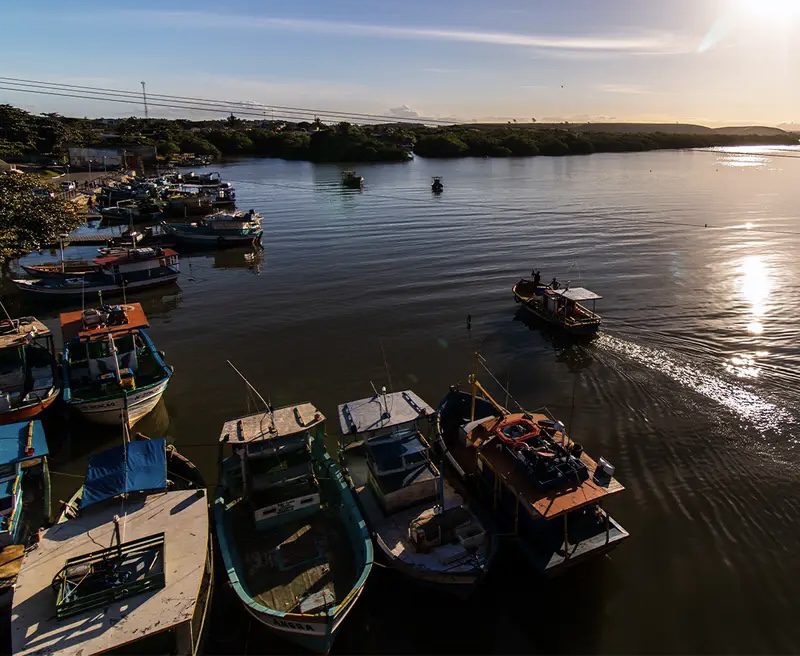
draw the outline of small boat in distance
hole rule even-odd
[[[338,409],[341,428],[340,461],[361,508],[382,558],[391,567],[412,579],[463,598],[469,596],[486,573],[494,550],[494,541],[460,494],[431,459],[431,448],[421,429],[429,425],[434,410],[411,390],[389,393],[384,392],[370,397],[342,404]]]
[[[570,287],[569,283],[564,287],[553,287],[553,283],[546,285],[539,284],[538,275],[533,278],[522,278],[512,288],[515,301],[521,304],[524,309],[545,322],[559,327],[574,336],[593,336],[598,332],[601,324],[601,318],[595,311],[595,303],[603,297],[583,287]],[[591,311],[583,304],[592,301]]]
[[[438,194],[443,192],[444,187],[440,176],[433,176],[432,180],[431,189],[433,193]]]
[[[361,189],[364,184],[364,180],[363,176],[357,175],[355,171],[349,170],[342,172],[342,185],[347,188],[356,189]]]
[[[18,319],[0,320],[0,424],[13,423],[38,416],[54,403],[59,393],[56,377],[57,368],[52,334],[48,327],[34,317],[25,317]]]
[[[174,371],[164,360],[164,354],[157,350],[147,331],[149,323],[140,303],[61,313],[60,320],[64,344],[62,381],[64,402],[92,422],[114,425],[120,423],[126,415],[129,425],[133,425],[152,410],[165,392]]]
[[[509,537],[513,537],[536,571],[542,574],[553,575],[582,562],[608,552],[629,536],[602,506],[606,498],[625,489],[614,477],[614,467],[603,458],[596,462],[569,436],[563,424],[545,412],[510,411],[495,401],[478,380],[475,373],[470,378],[471,392],[463,392],[453,387],[441,402],[437,411],[437,430],[446,454],[456,471],[484,497],[486,506],[493,510],[497,523]]]
[[[247,611],[256,620],[282,636],[312,651],[328,653],[339,627],[360,596],[372,566],[372,544],[357,505],[339,469],[324,447],[324,416],[310,403],[300,403],[225,422],[219,444],[232,452],[221,461],[219,484],[214,501],[215,526],[220,550],[231,585]]]
[[[172,249],[156,247],[144,247],[140,248],[114,249],[94,260],[100,271],[79,277],[50,277],[31,279],[16,279],[12,281],[21,291],[37,296],[80,296],[101,292],[107,296],[174,283],[179,275],[179,262],[178,253]]]
[[[248,213],[243,211],[229,213],[223,212],[214,213],[196,222],[188,223],[162,223],[163,231],[172,236],[178,244],[213,247],[236,246],[251,244],[260,241],[263,232],[261,224],[261,215],[251,209]]]
[[[57,523],[43,533],[36,548],[25,555],[14,592],[11,620],[12,653],[22,655],[49,653],[88,656],[101,653],[172,654],[194,656],[200,652],[208,626],[207,617],[213,586],[213,556],[207,494],[198,471],[182,457],[170,456],[165,439],[132,441],[90,456],[84,484],[65,507]]]

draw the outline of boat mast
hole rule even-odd
[[[257,397],[264,405],[267,414],[269,415],[271,424],[270,432],[276,432],[274,417],[272,410],[268,403],[264,399],[262,395],[258,391],[246,378],[230,360],[225,360],[229,365],[239,376],[243,380],[247,386]]]

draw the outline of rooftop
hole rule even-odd
[[[117,649],[148,636],[191,621],[200,590],[207,554],[209,534],[207,498],[198,496],[197,489],[152,495],[129,504],[121,520],[123,543],[164,531],[166,551],[166,584],[163,588],[112,602],[102,610],[93,609],[58,620],[55,614],[56,596],[50,584],[68,558],[98,551],[98,545],[110,546],[114,528],[113,517],[121,511],[118,503],[101,504],[83,513],[78,517],[56,525],[45,532],[37,548],[25,556],[14,593],[11,621],[12,653],[21,655],[51,653],[86,656]]]
[[[566,289],[548,290],[548,293],[554,294],[575,302],[579,302],[593,300],[597,300],[603,297],[583,287],[573,287]]]
[[[0,334],[0,349],[10,348],[23,345],[26,341],[26,336],[33,332],[33,336],[47,336],[51,334],[47,326],[34,317],[23,317],[17,320],[19,323],[17,331]]]
[[[101,266],[120,263],[154,259],[164,257],[178,256],[177,251],[168,248],[158,249],[147,247],[142,248],[130,249],[120,252],[112,253],[106,256],[95,258],[94,262]]]
[[[121,307],[125,312],[127,322],[113,325],[99,323],[89,328],[84,327],[83,312],[79,310],[61,313],[60,320],[62,334],[65,341],[74,339],[89,340],[98,337],[105,337],[109,334],[115,335],[128,333],[138,329],[149,328],[149,322],[140,303],[132,303],[113,307]]]
[[[307,430],[323,422],[326,418],[313,404],[306,402],[273,410],[272,417],[267,411],[227,421],[222,428],[220,436],[220,442],[229,442],[233,444],[245,442],[255,442],[293,435]]]
[[[338,411],[341,430],[343,434],[358,433],[369,431],[374,431],[404,424],[415,420],[422,416],[430,416],[434,411],[430,406],[410,389],[366,398],[339,405]]]
[[[9,464],[30,459],[43,457],[48,455],[48,447],[43,426],[39,420],[19,422],[0,426],[0,464]],[[30,455],[26,454],[29,432],[31,425],[32,429],[30,434],[32,451]]]

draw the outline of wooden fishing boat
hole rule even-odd
[[[82,296],[99,292],[107,296],[174,283],[179,275],[179,260],[177,252],[169,248],[145,247],[112,250],[107,254],[93,260],[99,268],[99,272],[78,277],[25,279],[17,279],[12,281],[21,291],[37,296]]]
[[[453,468],[484,497],[485,504],[505,533],[514,538],[537,572],[552,575],[612,550],[629,535],[602,507],[603,501],[625,489],[613,475],[615,468],[602,458],[597,463],[568,436],[563,424],[544,412],[510,411],[494,400],[473,374],[470,378],[471,394],[452,388],[439,405],[436,420],[440,443]]]
[[[113,206],[97,208],[104,220],[110,221],[136,223],[157,221],[161,218],[163,209],[163,203],[155,202],[151,200],[128,200],[119,202]]]
[[[0,321],[0,424],[13,423],[38,416],[54,403],[59,392],[56,376],[57,366],[55,357],[52,333],[44,324],[32,316],[18,319]]]
[[[221,212],[215,213],[199,221],[191,223],[172,224],[162,223],[163,230],[173,236],[177,243],[193,246],[207,246],[214,247],[237,246],[254,243],[260,240],[263,232],[261,225],[261,215],[252,210],[248,212],[241,212],[229,213]]]
[[[365,517],[381,557],[391,567],[419,582],[425,583],[462,597],[468,596],[486,573],[493,553],[494,541],[461,495],[431,459],[431,448],[422,431],[429,426],[434,410],[411,390],[389,394],[385,393],[339,405],[339,419],[341,428],[340,461]]]
[[[90,421],[103,424],[119,424],[125,414],[130,426],[152,411],[166,390],[175,369],[165,363],[163,353],[157,350],[147,331],[149,323],[140,303],[118,306],[104,306],[94,309],[61,313],[60,318],[64,347],[62,367],[63,401]]]
[[[550,324],[558,326],[570,334],[577,336],[592,336],[598,332],[602,319],[595,311],[595,303],[601,296],[583,287],[569,287],[553,289],[550,285],[539,285],[533,279],[522,278],[513,287],[513,294],[516,302],[521,303],[523,308],[538,318]],[[592,309],[590,310],[583,304],[592,300]]]
[[[78,277],[99,273],[100,269],[98,265],[85,260],[66,260],[61,262],[51,262],[40,264],[20,264],[21,268],[30,275],[36,278],[55,278]]]
[[[357,189],[361,189],[364,184],[364,180],[363,176],[357,175],[355,171],[350,170],[342,172],[342,185],[347,188]]]
[[[165,439],[134,441],[90,457],[85,482],[54,526],[43,533],[36,549],[25,554],[14,591],[11,626],[12,654],[54,653],[87,656],[100,653],[179,654],[194,656],[200,652],[207,629],[206,618],[213,586],[213,557],[207,495],[197,470],[181,457],[169,457]]]
[[[49,450],[44,430],[40,421],[29,420],[0,426],[0,549],[15,544],[27,545],[32,535],[42,526],[50,522],[50,484],[48,460]]]
[[[440,176],[434,176],[432,179],[431,189],[433,193],[438,194],[443,192],[444,187]]]
[[[220,551],[232,586],[247,611],[256,620],[287,639],[315,652],[329,652],[339,627],[360,596],[372,566],[372,544],[357,505],[339,469],[324,447],[324,416],[309,402],[228,421],[222,428],[220,444],[232,453],[221,461],[220,482],[214,503],[215,523]]]

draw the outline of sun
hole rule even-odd
[[[743,13],[750,17],[773,23],[784,23],[787,21],[800,19],[800,0],[737,0],[737,3]]]

